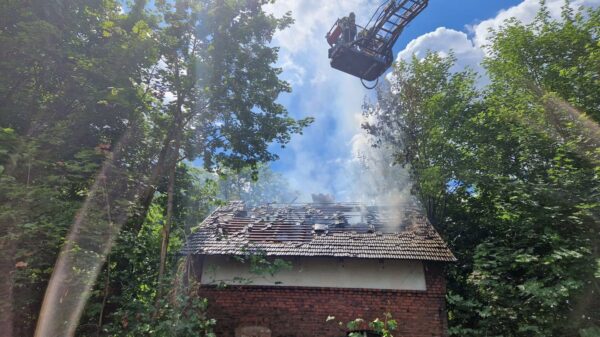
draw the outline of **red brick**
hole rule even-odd
[[[445,308],[445,281],[442,264],[427,263],[426,276],[427,291],[404,291],[361,289],[321,288],[250,286],[232,286],[225,288],[217,288],[213,286],[200,286],[199,294],[209,300],[208,316],[217,319],[216,334],[220,337],[234,337],[234,330],[240,326],[251,325],[263,326],[272,330],[272,337],[340,337],[346,334],[336,326],[338,321],[346,322],[359,317],[369,320],[383,317],[384,312],[390,312],[399,324],[399,328],[393,335],[397,337],[423,337],[446,336],[447,322]],[[326,323],[326,318],[330,315],[335,316],[337,320]]]

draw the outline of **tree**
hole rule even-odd
[[[450,73],[454,59],[433,54],[396,65],[390,91],[380,91],[378,108],[370,109],[377,121],[366,128],[382,141],[395,144],[398,162],[409,165],[416,193],[426,209],[431,220],[448,240],[460,262],[449,270],[449,297],[450,332],[454,335],[552,336],[557,335],[576,335],[599,323],[597,274],[599,213],[598,146],[595,130],[596,97],[590,93],[599,91],[598,68],[591,65],[597,51],[598,10],[572,12],[566,4],[561,22],[552,20],[543,7],[536,20],[528,26],[511,19],[494,35],[485,64],[492,83],[480,93],[473,87],[474,74],[469,71]],[[558,53],[557,45],[571,52],[567,56]]]
[[[456,148],[464,144],[464,128],[459,128],[478,112],[478,93],[474,88],[475,74],[469,71],[451,73],[450,69],[455,61],[453,54],[446,58],[430,53],[421,61],[414,57],[410,63],[400,62],[394,66],[394,77],[389,87],[379,87],[377,106],[365,109],[365,114],[376,117],[372,123],[366,123],[362,126],[377,139],[376,145],[390,147],[395,150],[394,156],[396,164],[409,165],[413,186],[413,191],[421,201],[434,226],[444,220],[448,190],[456,188],[463,178],[458,176],[460,167],[469,166],[469,158],[463,158]]]
[[[7,311],[14,313],[12,321],[3,322],[2,330],[17,335],[32,335],[42,295],[60,246],[71,223],[86,194],[90,192],[91,182],[112,148],[127,128],[140,122],[136,109],[145,103],[137,82],[130,80],[140,78],[145,68],[149,66],[150,43],[141,36],[124,29],[109,34],[110,22],[117,22],[123,26],[129,25],[130,16],[120,15],[115,2],[104,1],[54,2],[29,3],[6,1],[2,3],[2,26],[0,30],[0,66],[3,76],[0,82],[0,124],[10,143],[2,143],[1,197],[3,206],[1,211],[3,264],[2,277],[6,279],[7,302]]]
[[[287,116],[287,111],[275,101],[280,93],[290,90],[289,85],[276,77],[282,70],[272,67],[277,58],[277,49],[267,46],[275,30],[284,28],[292,21],[289,16],[279,19],[265,13],[262,9],[263,2],[235,1],[231,2],[211,1],[200,2],[177,1],[156,3],[163,23],[158,41],[161,45],[161,59],[163,67],[158,72],[155,91],[162,95],[169,92],[174,99],[166,104],[160,115],[168,131],[164,137],[162,149],[157,159],[156,172],[168,172],[170,181],[168,191],[167,217],[165,221],[159,278],[162,277],[172,218],[172,196],[176,163],[184,158],[192,160],[200,156],[206,168],[213,169],[217,164],[237,169],[276,159],[275,155],[268,151],[268,144],[273,141],[284,143],[288,141],[291,133],[298,133],[311,122],[310,118],[297,121]],[[145,214],[153,195],[153,189],[150,185],[143,194],[141,215]]]
[[[165,220],[165,211],[168,200],[167,194],[168,178],[163,177],[157,187],[157,192],[144,222],[139,230],[127,225],[121,231],[93,290],[78,328],[77,336],[113,335],[118,336],[188,336],[191,330],[197,335],[210,335],[213,320],[205,315],[206,301],[198,297],[193,284],[186,277],[186,261],[178,256],[188,234],[196,226],[207,216],[209,211],[218,203],[216,183],[204,179],[205,173],[182,163],[178,165],[174,190],[173,226],[169,243],[164,279],[160,283],[158,277],[160,258],[159,252],[162,244],[162,230]],[[163,286],[162,293],[159,297],[159,286]]]
[[[119,274],[132,268],[119,249],[104,263],[113,243],[123,244],[118,230],[124,227],[123,235],[134,240],[143,234],[149,211],[164,210],[163,260],[160,268],[171,273],[168,252],[180,242],[183,226],[175,222],[193,211],[182,209],[183,191],[199,187],[193,199],[203,204],[212,198],[210,186],[181,186],[190,176],[181,161],[199,159],[207,168],[256,166],[260,162],[277,159],[267,148],[273,142],[286,143],[292,133],[300,132],[311,120],[293,120],[276,100],[280,93],[289,91],[289,85],[278,78],[280,70],[272,66],[277,57],[277,49],[268,45],[273,33],[290,23],[289,16],[279,19],[262,12],[263,1],[195,1],[155,2],[155,9],[149,9],[145,0],[132,1],[124,13],[118,1],[84,0],[78,1],[15,2],[7,1],[0,3],[0,72],[0,123],[2,142],[0,146],[0,210],[2,261],[2,294],[10,300],[2,303],[2,330],[17,335],[32,335],[43,293],[51,273],[57,281],[50,284],[47,301],[54,310],[44,318],[55,325],[42,333],[72,333],[96,276],[103,275],[102,282],[91,295],[94,301],[87,308],[99,307],[93,328],[94,333],[104,333],[103,325],[113,324],[113,315],[123,303],[117,296],[130,290],[121,288]],[[72,322],[68,327],[56,324],[64,321]]]

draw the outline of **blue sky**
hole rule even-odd
[[[301,135],[296,135],[284,150],[275,145],[271,148],[280,156],[279,160],[271,164],[272,168],[286,177],[294,189],[300,191],[302,201],[309,201],[311,193],[330,193],[340,201],[359,201],[364,188],[371,188],[374,184],[384,186],[389,183],[390,177],[382,177],[382,170],[365,170],[360,168],[360,157],[371,152],[368,138],[360,128],[362,118],[361,107],[365,99],[372,98],[372,93],[363,88],[358,79],[330,68],[327,56],[327,45],[324,36],[336,18],[344,16],[353,10],[356,14],[358,24],[364,25],[374,10],[384,0],[279,0],[275,5],[268,7],[269,11],[279,15],[291,10],[296,23],[291,27],[276,34],[273,44],[280,46],[280,59],[278,65],[283,68],[283,78],[291,83],[294,92],[281,96],[280,102],[285,105],[292,116],[297,117],[313,116],[317,120]],[[444,53],[453,50],[459,60],[458,67],[468,66],[481,71],[479,64],[484,56],[483,46],[489,36],[488,29],[497,27],[506,19],[514,16],[527,23],[533,18],[539,7],[537,0],[430,0],[429,6],[405,30],[395,45],[394,54],[399,58],[407,58],[414,54],[421,56],[428,50]],[[550,12],[557,16],[564,0],[547,0]],[[575,0],[572,5],[600,5],[600,0]],[[393,180],[402,179],[407,174],[397,167]]]

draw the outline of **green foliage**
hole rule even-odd
[[[185,163],[184,159],[200,163],[211,171],[257,167],[259,163],[277,158],[268,148],[273,141],[282,145],[311,122],[311,118],[295,121],[277,101],[279,93],[290,91],[289,84],[279,79],[280,69],[274,67],[278,49],[270,45],[273,34],[291,23],[290,15],[279,18],[266,14],[261,6],[268,1],[157,1],[151,9],[144,0],[129,1],[124,12],[119,0],[82,0],[78,1],[5,1],[0,4],[0,209],[0,287],[8,299],[0,304],[0,313],[13,313],[13,335],[32,336],[44,292],[61,246],[74,246],[65,255],[75,257],[76,265],[68,270],[71,275],[86,275],[91,283],[100,271],[78,329],[80,335],[152,333],[140,324],[127,331],[120,322],[128,314],[140,310],[139,322],[144,322],[156,334],[168,335],[169,328],[181,335],[209,330],[210,320],[202,315],[203,301],[192,296],[177,301],[159,295],[158,289],[169,288],[177,263],[177,252],[192,229],[218,201],[219,184]],[[156,282],[162,235],[166,221],[172,221],[172,230],[167,233],[167,273],[164,284]],[[169,168],[175,168],[175,188],[172,217],[166,218]],[[73,223],[84,223],[80,231],[88,240],[67,243],[65,239]],[[177,321],[174,305],[195,308]],[[86,298],[86,292],[73,291],[70,297]],[[65,310],[77,309],[64,301]]]
[[[597,112],[600,87],[597,58],[597,28],[600,24],[598,9],[573,12],[565,7],[562,21],[554,21],[542,10],[535,21],[528,26],[511,19],[493,37],[485,64],[491,83],[480,91],[474,87],[475,75],[470,70],[451,72],[455,59],[430,53],[424,59],[401,62],[395,66],[390,92],[385,88],[380,89],[378,105],[367,110],[376,120],[365,128],[381,141],[395,145],[398,163],[407,165],[414,180],[414,191],[421,201],[431,221],[447,239],[460,262],[449,267],[448,302],[451,334],[463,336],[541,336],[574,335],[600,322],[597,264],[600,233],[599,129]]]
[[[120,320],[107,325],[105,329],[108,336],[177,336],[192,336],[215,337],[212,328],[217,321],[206,316],[207,300],[199,297],[196,290],[198,285],[190,282],[184,286],[178,282],[172,282],[173,286],[170,293],[154,302],[149,302],[143,297],[137,298],[119,308],[115,314]]]
[[[183,246],[186,236],[208,213],[216,201],[216,190],[213,184],[205,184],[199,177],[200,173],[197,169],[183,165],[179,165],[175,191],[176,206],[174,216],[176,225],[172,229],[169,241],[167,267],[167,277],[161,284],[158,279],[159,253],[165,216],[166,198],[164,190],[167,186],[161,185],[140,229],[128,226],[123,228],[111,252],[89,300],[78,333],[83,336],[95,334],[98,327],[98,318],[103,317],[102,328],[104,334],[118,336],[128,336],[149,335],[170,336],[169,331],[177,332],[177,336],[187,336],[190,331],[195,330],[197,335],[210,336],[211,320],[204,316],[205,301],[195,295],[194,284],[183,285],[189,280],[182,280],[185,274],[179,270],[185,266],[177,254]],[[162,286],[168,291],[167,295],[159,296],[158,291]],[[107,312],[105,308],[115,308]]]
[[[579,336],[582,337],[596,337],[600,336],[600,328],[596,327],[591,327],[589,328],[581,329],[579,332]]]
[[[273,276],[277,273],[281,271],[289,270],[292,268],[292,264],[289,262],[279,258],[273,259],[269,259],[264,251],[251,250],[247,249],[243,249],[245,255],[233,257],[238,261],[249,265],[249,269],[252,274],[259,276]]]
[[[361,318],[357,318],[344,324],[342,321],[338,322],[338,326],[341,328],[345,327],[348,331],[348,337],[366,337],[375,334],[382,337],[393,337],[392,332],[398,329],[398,322],[394,319],[390,313],[384,313],[383,320],[376,318],[372,321],[368,322]],[[336,316],[327,316],[326,322],[334,321]]]

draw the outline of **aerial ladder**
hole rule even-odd
[[[332,67],[361,79],[364,86],[370,89],[376,86],[369,87],[363,81],[376,81],[392,64],[394,58],[392,48],[405,27],[428,6],[428,0],[389,0],[379,6],[365,27],[361,27],[354,22],[354,16],[352,12],[349,17],[338,19],[326,35],[326,39],[330,46],[328,56]]]

